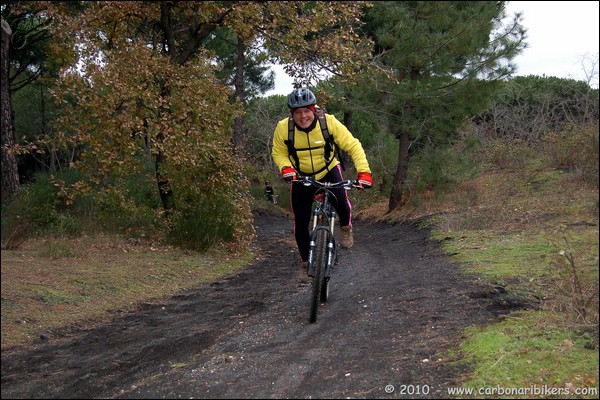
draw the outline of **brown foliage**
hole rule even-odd
[[[234,157],[231,146],[231,131],[234,119],[242,115],[243,106],[234,102],[231,89],[216,79],[212,53],[203,47],[204,40],[220,28],[230,28],[251,48],[259,45],[271,50],[273,57],[284,63],[294,63],[291,74],[302,75],[306,82],[314,79],[316,71],[326,67],[330,72],[349,76],[369,54],[367,45],[362,43],[356,32],[363,2],[109,2],[85,2],[76,10],[61,3],[47,3],[48,13],[53,19],[52,31],[58,45],[53,47],[55,57],[70,60],[69,66],[63,69],[57,91],[53,93],[61,107],[58,130],[60,145],[76,155],[72,166],[85,172],[93,184],[101,188],[119,187],[118,181],[134,174],[145,174],[171,193],[175,208],[181,211],[192,210],[207,199],[214,204],[227,198],[237,213],[234,220],[244,227],[250,215],[247,197],[238,195],[245,190],[241,170],[242,162]],[[236,237],[250,237],[242,230]]]

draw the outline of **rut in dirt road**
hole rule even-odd
[[[255,221],[262,257],[239,273],[227,279],[184,292],[160,304],[149,304],[134,312],[118,316],[110,323],[82,331],[63,332],[63,336],[27,349],[10,349],[2,352],[2,398],[399,398],[448,398],[447,390],[468,368],[448,361],[447,352],[459,343],[463,327],[491,322],[504,312],[497,298],[473,279],[464,275],[415,224],[390,225],[355,220],[355,246],[342,252],[330,284],[329,302],[321,307],[316,324],[308,324],[310,288],[295,283],[299,259],[292,238],[292,221],[283,217],[265,214],[256,216]],[[393,385],[397,390],[387,394],[386,385]]]

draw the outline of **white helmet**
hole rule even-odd
[[[317,104],[316,98],[314,94],[307,88],[299,88],[291,92],[288,97],[288,105],[290,109],[294,109],[308,106]]]

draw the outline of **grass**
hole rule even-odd
[[[461,361],[475,366],[474,371],[465,380],[464,387],[477,388],[553,388],[562,394],[555,396],[541,395],[536,397],[532,391],[529,395],[501,396],[504,398],[597,398],[597,381],[598,353],[593,336],[589,332],[565,330],[561,322],[556,320],[556,315],[546,312],[525,312],[512,316],[499,323],[484,327],[472,327],[466,332],[469,338],[460,349],[465,355]],[[496,393],[488,398],[498,398]],[[592,389],[596,389],[595,396]],[[575,393],[582,390],[586,392]]]
[[[545,235],[533,235],[529,236],[516,232],[499,232],[491,230],[483,230],[479,231],[456,231],[457,243],[443,245],[449,251],[457,253],[453,258],[463,263],[468,271],[479,274],[489,280],[497,282],[519,275],[526,279],[533,279],[544,275],[548,273],[549,254],[555,251]]]
[[[468,388],[523,388],[546,385],[561,394],[556,396],[540,393],[506,393],[501,396],[492,390],[471,397],[480,398],[598,398],[598,188],[589,186],[575,174],[544,167],[531,161],[518,170],[505,169],[490,171],[460,184],[452,191],[423,202],[416,208],[407,207],[385,217],[395,221],[424,216],[423,225],[431,229],[432,238],[439,241],[446,252],[463,266],[465,273],[473,274],[490,283],[503,286],[508,293],[538,304],[538,308],[510,314],[500,322],[483,327],[471,327],[465,331],[465,342],[453,355],[459,364],[469,363],[474,372],[462,378],[462,386]]]
[[[220,247],[204,253],[184,251],[143,241],[99,235],[76,238],[44,239],[32,239],[27,241],[17,250],[2,250],[2,348],[23,344],[64,327],[92,323],[110,317],[115,312],[124,312],[143,302],[153,302],[172,295],[183,289],[220,279],[233,273],[248,262],[252,252],[242,254],[231,253],[226,249]]]

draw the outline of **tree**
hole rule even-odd
[[[245,49],[262,42],[279,58],[302,53],[297,65],[307,70],[327,61],[341,74],[351,71],[347,60],[357,60],[351,26],[359,9],[356,5],[343,2],[86,2],[84,13],[73,15],[59,2],[49,13],[53,18],[52,31],[62,45],[54,56],[74,61],[61,71],[61,89],[54,91],[62,113],[60,121],[65,144],[78,150],[73,165],[87,173],[93,186],[112,188],[122,193],[118,180],[147,170],[147,165],[152,162],[163,210],[190,216],[193,210],[208,204],[219,209],[234,209],[233,215],[223,215],[241,230],[233,236],[237,238],[249,237],[247,230],[251,229],[248,197],[239,195],[244,189],[242,165],[232,154],[232,122],[243,113],[244,105],[235,100],[231,88],[216,78],[219,68],[214,52],[206,48],[207,41],[221,28],[231,30]],[[311,33],[327,28],[331,46],[323,49],[315,43],[319,38]]]
[[[281,95],[274,95],[267,97],[260,97],[250,100],[247,107],[248,113],[246,120],[245,132],[249,138],[246,144],[246,148],[250,161],[262,170],[271,170],[279,175],[271,159],[273,131],[276,125],[283,115],[289,114],[286,97]]]
[[[52,37],[48,27],[52,19],[48,11],[50,6],[48,1],[7,1],[2,3],[1,14],[13,31],[9,46],[10,62],[9,82],[10,92],[10,101],[13,114],[14,146],[20,179],[29,178],[42,168],[52,171],[60,168],[59,153],[56,148],[52,127],[52,116],[53,104],[47,90],[53,79],[57,78],[59,69],[69,60],[53,57],[52,46]],[[76,14],[84,8],[83,2],[55,2],[62,3],[66,11]]]
[[[51,20],[44,15],[45,7],[45,2],[8,1],[3,3],[2,16],[11,27],[13,34],[10,45],[11,61],[11,68],[9,80],[10,84],[10,89],[13,93],[35,81],[48,71],[55,70],[54,60],[49,59],[47,50],[50,40],[50,32],[46,29]]]
[[[386,116],[388,129],[399,141],[397,168],[392,183],[389,204],[390,211],[402,204],[402,195],[406,182],[411,147],[436,146],[441,141],[449,141],[460,125],[468,118],[485,109],[490,96],[496,89],[497,84],[514,72],[514,66],[509,62],[524,48],[525,31],[518,22],[521,17],[517,14],[508,26],[504,26],[505,2],[485,1],[472,2],[454,1],[440,2],[418,1],[400,1],[396,2],[375,2],[373,8],[368,12],[366,30],[376,42],[374,57],[378,64],[380,73],[372,72],[359,89],[374,102],[373,109]]]
[[[563,131],[567,125],[574,126],[598,126],[599,109],[598,102],[598,89],[592,89],[587,82],[553,77],[532,76],[520,76],[512,78],[503,84],[490,107],[475,117],[474,121],[481,137],[485,139],[500,137],[515,138],[532,143],[537,142],[547,133]]]
[[[237,80],[242,77],[244,86],[243,99],[250,100],[271,89],[274,87],[274,73],[269,71],[270,68],[268,62],[269,57],[268,52],[257,43],[247,43],[233,31],[228,27],[221,27],[214,32],[207,40],[204,46],[209,50],[214,51],[216,60],[220,69],[216,72],[217,76],[222,82],[231,87],[236,87]],[[238,71],[241,63],[242,70]],[[243,72],[243,77],[238,73]]]
[[[217,74],[220,80],[229,86],[234,87],[233,100],[237,100],[241,104],[246,105],[248,100],[252,99],[261,93],[268,91],[274,87],[274,72],[268,73],[269,67],[266,62],[268,58],[267,52],[260,47],[247,45],[245,39],[226,26],[217,30],[206,45],[207,48],[215,51],[220,69]],[[235,119],[232,135],[232,141],[233,149],[239,157],[243,157],[245,141],[244,136],[244,116],[240,115]]]
[[[581,56],[580,60],[583,72],[587,83],[592,87],[598,89],[598,76],[599,56],[598,52],[594,54],[588,53]]]
[[[1,166],[2,174],[1,193],[1,201],[2,205],[6,204],[19,189],[19,184],[16,158],[13,151],[14,141],[9,85],[9,45],[12,34],[12,30],[6,21],[2,17],[1,22],[1,59],[1,111],[2,131],[1,135],[2,139],[1,143],[2,147]]]

